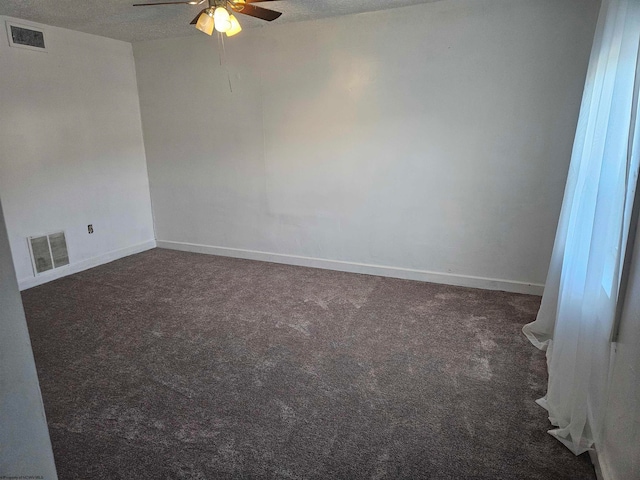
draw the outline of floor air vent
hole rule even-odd
[[[7,21],[6,24],[10,46],[19,47],[43,51],[46,50],[44,38],[44,31],[34,27],[17,24]]]
[[[49,235],[33,237],[29,237],[29,244],[34,271],[36,275],[52,269],[60,267],[69,264],[69,260],[65,236],[63,232],[57,232]]]

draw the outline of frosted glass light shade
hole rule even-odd
[[[214,27],[214,20],[206,10],[200,16],[195,26],[197,29],[207,34],[208,35],[212,35]]]
[[[227,10],[223,7],[217,7],[214,12],[214,22],[216,30],[223,33],[228,31],[231,29],[231,25],[230,16]]]
[[[231,14],[229,18],[230,19],[231,27],[226,33],[228,37],[232,36],[240,32],[242,29],[236,17],[232,14]]]

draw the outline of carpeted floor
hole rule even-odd
[[[544,431],[549,427],[545,411],[533,402],[545,392],[545,354],[530,346],[521,333],[521,326],[535,318],[539,297],[448,286],[156,249],[22,292],[60,479],[453,479],[595,479],[588,457],[576,457]]]

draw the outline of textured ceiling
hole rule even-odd
[[[145,1],[168,1],[161,0],[0,0],[0,14],[49,25],[66,28],[130,42],[190,35],[194,35],[194,28],[188,24],[204,6],[188,5],[175,5],[132,7],[132,3],[145,3]],[[429,3],[436,0],[279,0],[260,5],[284,13],[273,24],[323,18],[392,8],[423,3]],[[266,22],[239,14],[239,20],[243,28],[263,26]]]

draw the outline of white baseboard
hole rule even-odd
[[[604,480],[604,479],[601,466],[597,452],[594,450],[590,450],[588,453],[595,470],[597,480]]]
[[[170,241],[158,240],[157,247],[162,248],[191,252],[255,260],[316,268],[413,280],[483,289],[504,291],[537,295],[541,295],[545,285],[464,275],[435,272],[397,267],[385,266],[343,261],[274,253],[242,249]]]
[[[156,240],[151,240],[142,243],[116,250],[94,257],[74,263],[52,270],[50,270],[34,277],[30,277],[19,280],[19,288],[21,291],[39,285],[73,274],[134,254],[142,252],[156,247]]]
[[[595,446],[594,450],[590,450],[589,453],[590,459],[594,466],[596,474],[597,480],[613,480],[614,476],[612,474],[611,470],[602,454],[598,450]]]

